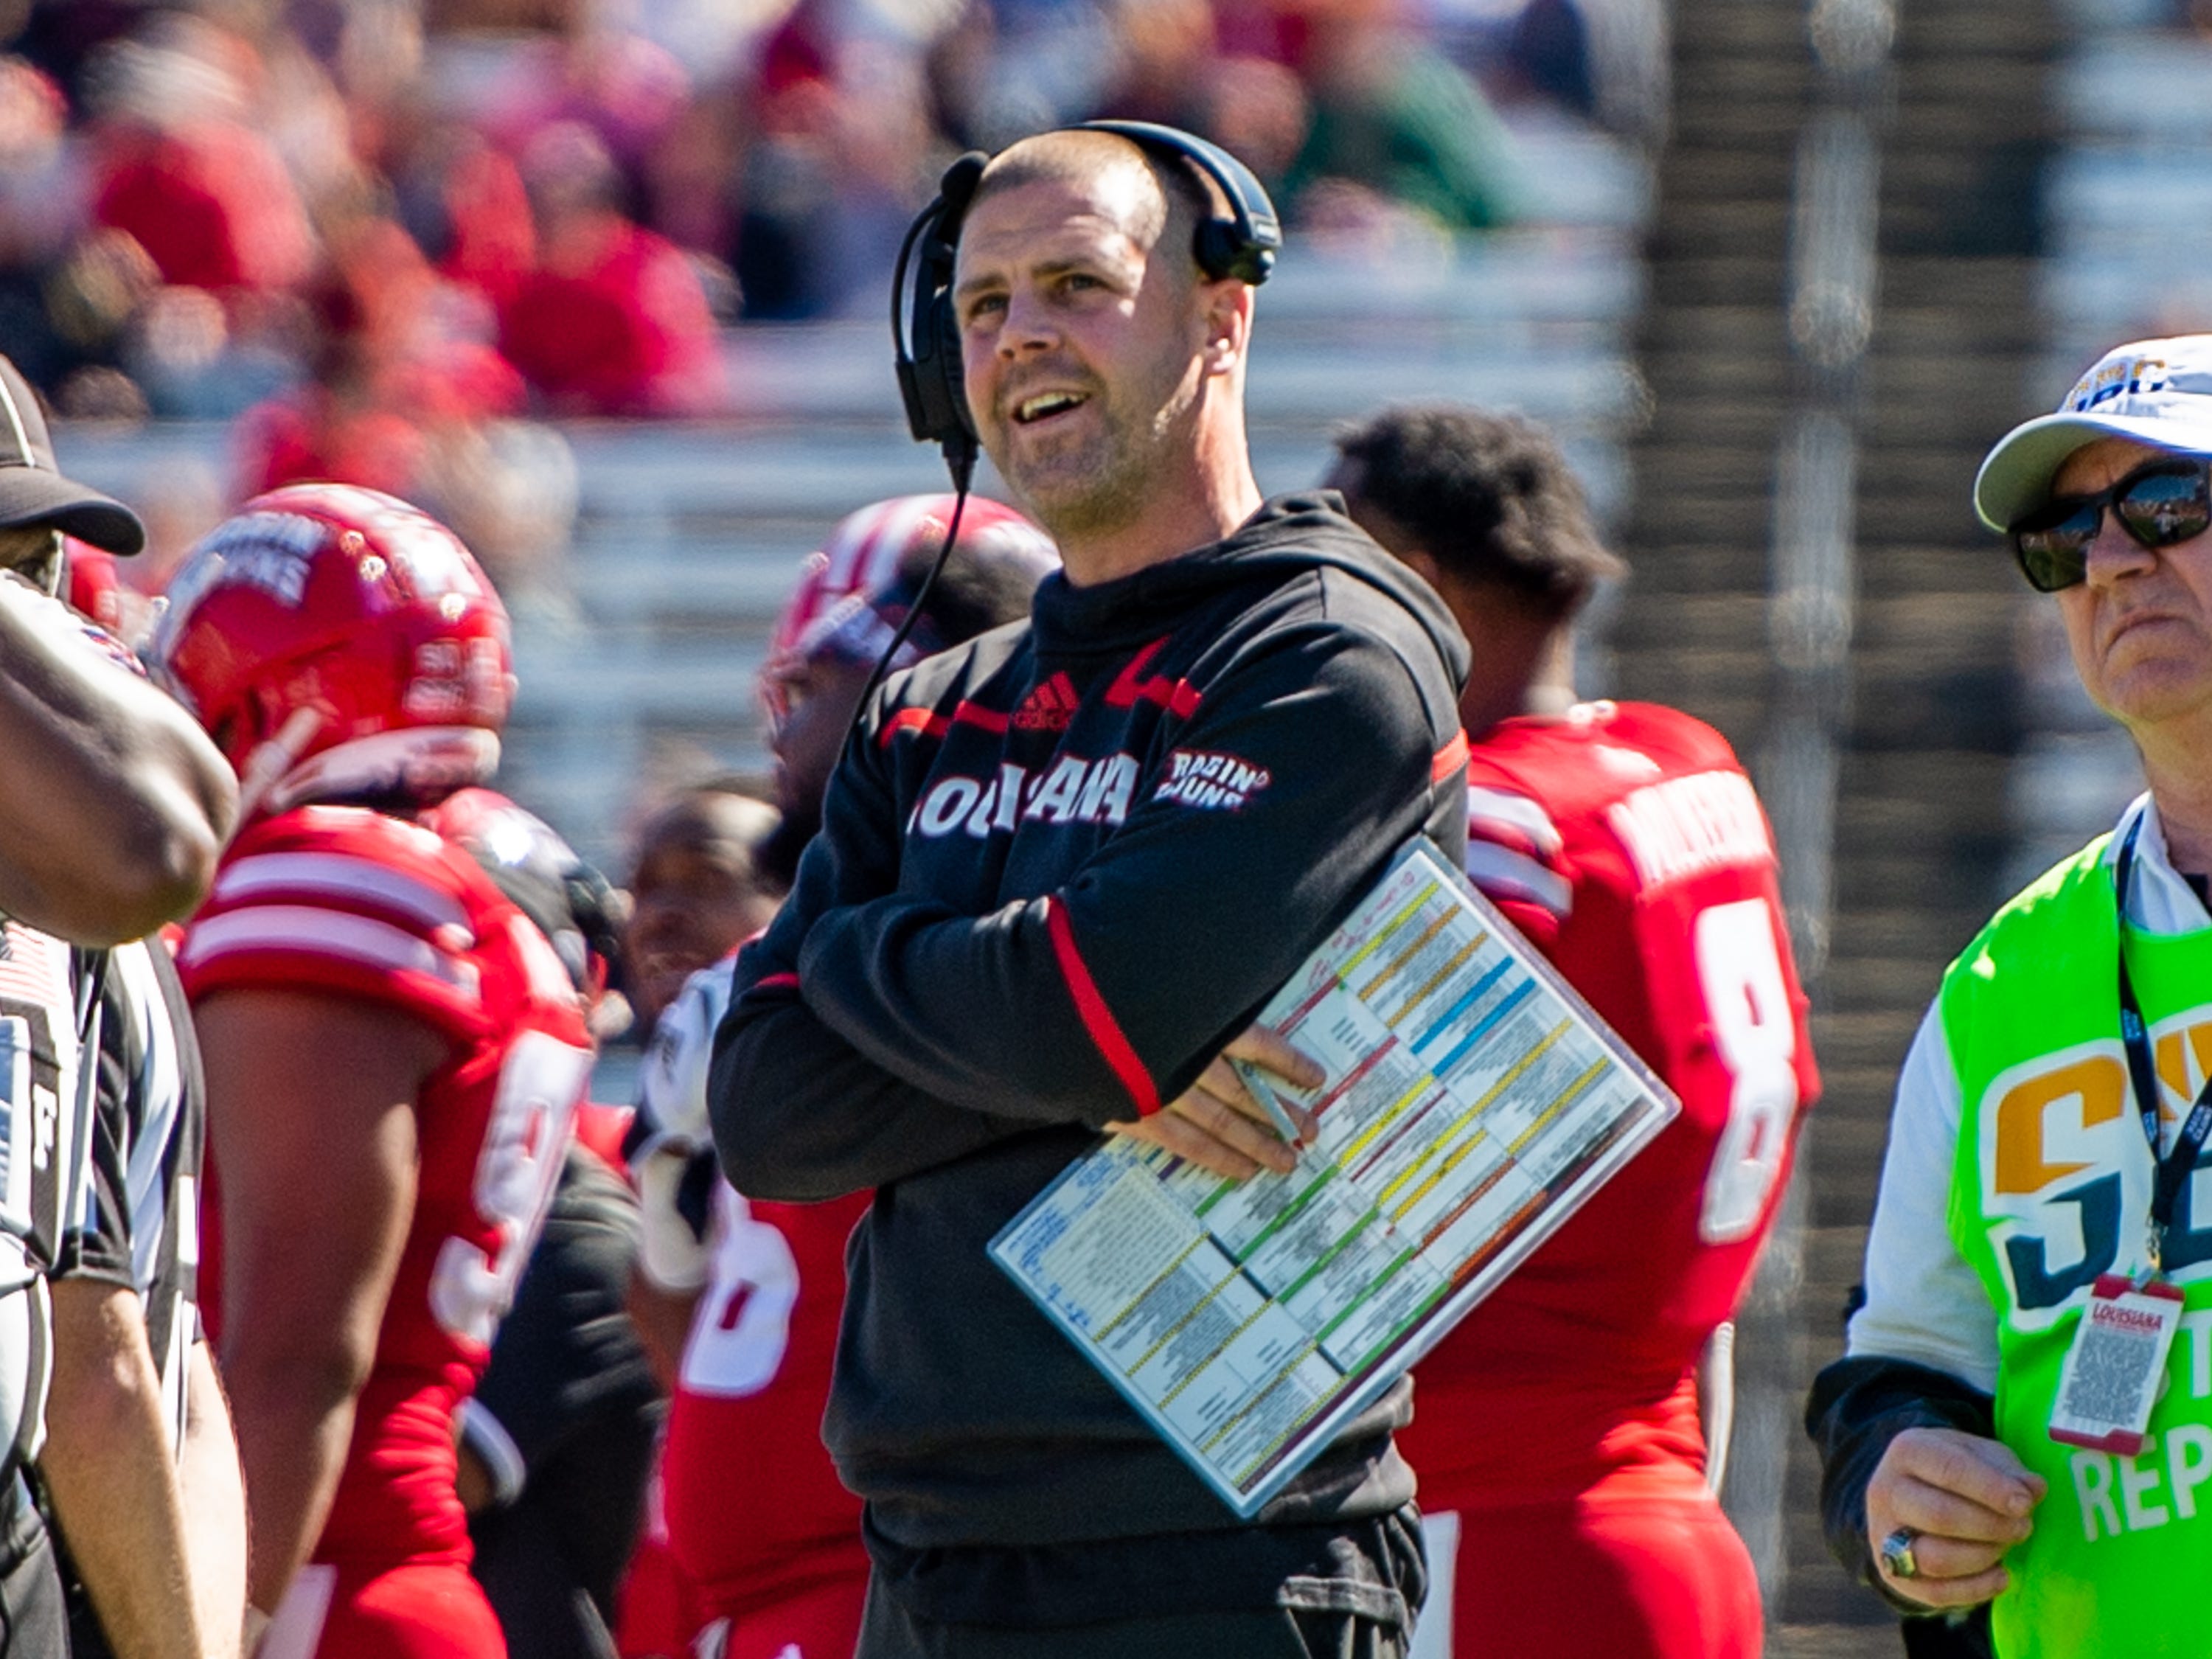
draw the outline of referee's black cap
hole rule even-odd
[[[46,422],[35,392],[11,362],[0,356],[0,529],[46,524],[93,546],[117,555],[136,555],[145,546],[145,528],[137,515],[123,503],[64,477],[57,464]]]

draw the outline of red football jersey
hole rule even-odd
[[[670,1550],[695,1597],[702,1621],[744,1615],[798,1597],[828,1581],[866,1578],[868,1560],[860,1540],[861,1502],[841,1484],[821,1437],[845,1289],[845,1241],[872,1197],[865,1192],[815,1206],[747,1201],[718,1177],[715,1190],[715,1250],[672,1398],[661,1474]]]
[[[1517,717],[1472,745],[1468,874],[1681,1099],[1682,1112],[1417,1367],[1416,1421],[1400,1437],[1427,1510],[1680,1493],[1701,1488],[1704,1451],[1689,1376],[1711,1330],[1731,1316],[1753,1270],[1787,1176],[1798,1117],[1818,1091],[1803,997],[1791,957],[1770,830],[1750,783],[1723,737],[1692,717],[1659,706],[1595,702],[1560,717]]]
[[[450,1038],[449,1054],[416,1101],[419,1171],[414,1209],[337,1490],[314,1558],[351,1566],[469,1559],[465,1520],[454,1491],[453,1412],[474,1387],[550,1200],[592,1059],[578,997],[550,943],[465,852],[420,826],[362,808],[312,805],[252,824],[228,849],[211,895],[189,929],[179,963],[193,1002],[229,988],[318,989],[393,1006]],[[203,1279],[210,1325],[220,1321],[221,1229],[210,1226]]]

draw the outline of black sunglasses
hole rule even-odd
[[[2147,550],[2167,547],[2191,539],[2212,527],[2212,459],[2165,456],[2132,470],[2104,490],[2093,495],[2056,498],[2012,524],[2007,538],[2027,580],[2040,592],[2061,591],[2085,580],[2087,550],[2099,533],[2106,508],[2111,507],[2128,536]]]

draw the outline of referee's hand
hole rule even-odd
[[[2027,1470],[2010,1448],[1997,1441],[1951,1429],[1913,1428],[1899,1434],[1888,1445],[1866,1492],[1868,1538],[1884,1583],[1893,1593],[1933,1608],[1970,1607],[1996,1596],[2008,1583],[2002,1559],[2009,1548],[2027,1538],[2032,1528],[2031,1512],[2047,1491],[2044,1478]],[[1881,1559],[1881,1541],[1899,1527],[1911,1529],[1914,1576],[1900,1579]]]
[[[1297,1165],[1297,1150],[1281,1138],[1268,1112],[1251,1094],[1228,1061],[1233,1058],[1255,1065],[1301,1090],[1316,1088],[1325,1079],[1322,1069],[1272,1029],[1256,1023],[1229,1044],[1207,1066],[1190,1090],[1152,1115],[1132,1122],[1114,1122],[1109,1128],[1131,1139],[1155,1144],[1212,1173],[1239,1181],[1266,1169],[1285,1174]],[[1315,1117],[1291,1101],[1283,1103],[1299,1128],[1302,1145],[1316,1133]]]

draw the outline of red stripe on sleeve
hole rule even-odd
[[[757,981],[752,988],[756,990],[774,989],[799,989],[801,980],[797,973],[787,972],[768,975]]]
[[[1431,783],[1442,782],[1463,767],[1469,760],[1470,748],[1467,735],[1463,729],[1456,732],[1449,743],[1436,752],[1432,758]]]
[[[994,733],[1005,733],[1010,727],[1010,717],[1007,713],[991,709],[964,699],[955,707],[953,722],[972,725]]]
[[[1062,908],[1048,898],[1045,902],[1047,929],[1059,965],[1079,1013],[1096,1046],[1126,1089],[1143,1117],[1156,1114],[1162,1107],[1156,1086],[1107,1006],[1078,950]]]
[[[926,737],[941,737],[949,728],[949,722],[942,716],[926,708],[911,707],[899,709],[881,728],[878,738],[878,745],[887,747],[900,731],[911,729],[919,731]]]

